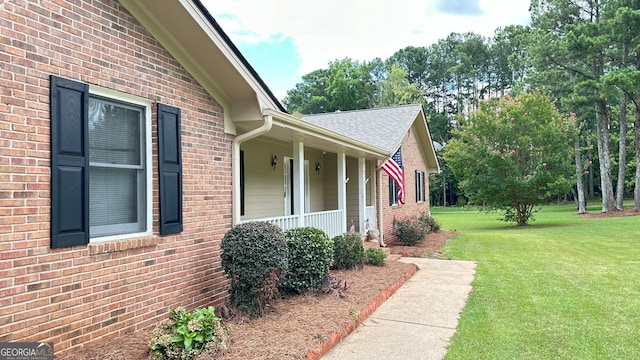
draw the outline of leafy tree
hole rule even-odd
[[[618,0],[611,1],[604,14],[612,40],[615,45],[614,49],[620,49],[620,65],[603,76],[604,83],[609,87],[614,87],[623,93],[620,100],[620,145],[618,191],[616,202],[618,208],[622,208],[622,200],[620,190],[623,186],[624,171],[623,147],[626,135],[623,127],[626,126],[625,112],[627,98],[633,103],[635,112],[634,129],[634,140],[635,156],[634,163],[636,170],[634,180],[635,184],[634,193],[634,209],[640,212],[640,0]]]
[[[423,102],[423,93],[414,82],[414,84],[410,83],[407,79],[405,70],[395,65],[393,65],[390,70],[387,78],[380,82],[380,93],[377,106],[384,107],[399,105],[414,104],[418,104]]]
[[[455,137],[444,150],[445,159],[460,182],[461,187],[472,202],[477,204],[484,203],[487,211],[497,209],[505,211],[504,220],[526,226],[537,207],[553,196],[566,193],[574,180],[575,173],[572,164],[574,132],[574,119],[569,116],[563,116],[557,111],[549,95],[538,92],[522,94],[514,98],[509,96],[491,99],[480,103],[479,110],[470,114],[455,133]]]
[[[296,85],[295,89],[289,90],[283,102],[290,114],[296,111],[306,114],[332,112],[338,110],[354,110],[372,108],[376,86],[373,80],[374,65],[364,62],[362,63],[346,58],[329,63],[329,68],[314,71],[302,77],[304,81]]]
[[[287,91],[287,95],[283,101],[283,103],[290,113],[297,111],[309,114],[327,112],[330,106],[328,97],[326,91],[326,78],[328,75],[328,69],[319,69],[307,74],[302,77],[303,82],[296,84],[294,89]]]
[[[534,47],[535,66],[543,73],[549,71],[559,73],[569,80],[575,94],[588,98],[594,107],[597,145],[600,176],[600,187],[602,198],[602,212],[614,210],[615,202],[611,171],[610,131],[611,127],[607,95],[603,88],[603,77],[608,70],[607,53],[611,46],[610,32],[603,17],[608,0],[531,0],[532,25],[537,41]]]
[[[490,64],[490,77],[489,86],[495,95],[504,96],[508,90],[513,89],[524,81],[527,74],[532,71],[530,55],[527,49],[532,41],[531,30],[528,26],[516,25],[510,25],[503,28],[499,27],[495,32],[490,44],[489,53],[491,59]],[[492,95],[490,90],[489,95]]]

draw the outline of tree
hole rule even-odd
[[[380,93],[377,105],[375,106],[384,107],[411,104],[421,104],[424,100],[422,92],[415,83],[411,84],[407,79],[405,70],[395,65],[392,65],[387,78],[380,82]]]
[[[625,120],[621,117],[627,112],[622,110],[626,103],[626,99],[632,100],[635,110],[634,133],[635,165],[634,209],[640,212],[640,0],[619,0],[613,1],[604,16],[609,20],[610,31],[613,42],[622,48],[621,61],[620,67],[611,71],[603,76],[604,81],[606,85],[616,87],[624,94],[621,98],[620,112],[621,118],[621,128]],[[623,130],[621,129],[620,142],[624,141]],[[621,199],[616,199],[617,206],[621,207]],[[620,167],[623,168],[623,159],[619,159]],[[619,170],[619,179],[624,176]]]
[[[532,25],[538,42],[535,50],[538,70],[543,72],[563,70],[576,80],[575,92],[590,98],[594,106],[600,176],[600,188],[602,196],[602,212],[608,212],[615,209],[615,202],[611,172],[610,125],[608,100],[603,90],[603,76],[606,72],[608,63],[605,55],[610,46],[611,40],[608,30],[603,21],[603,13],[607,0],[531,0]]]
[[[491,75],[489,98],[492,94],[504,96],[507,90],[513,89],[516,84],[523,82],[527,73],[531,71],[531,61],[527,49],[531,42],[531,30],[528,26],[514,25],[510,25],[503,28],[496,28],[489,50],[490,58]]]
[[[505,210],[504,220],[526,226],[539,206],[554,196],[567,193],[574,181],[575,169],[572,165],[574,132],[574,118],[559,114],[549,94],[536,92],[522,94],[514,98],[509,96],[481,102],[479,110],[470,114],[469,118],[461,122],[461,126],[455,133],[456,137],[445,148],[443,156],[460,182],[460,186],[473,203],[486,205],[486,210]]]
[[[350,110],[367,109],[373,106],[376,87],[373,77],[373,72],[376,68],[377,62],[372,64],[364,62],[362,63],[346,58],[330,62],[328,69],[316,70],[302,77],[304,81],[296,85],[295,89],[289,90],[283,102],[290,114],[296,111],[306,114],[332,112],[338,110]]]

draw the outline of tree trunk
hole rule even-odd
[[[620,104],[620,114],[619,118],[620,124],[619,134],[620,134],[619,144],[618,175],[616,191],[616,208],[619,210],[624,210],[624,197],[626,168],[626,157],[627,149],[626,145],[627,125],[627,99],[625,93],[621,93]],[[623,69],[627,67],[629,52],[628,44],[625,42],[622,46],[622,53],[621,66]]]
[[[635,120],[635,134],[634,138],[635,152],[635,161],[636,169],[635,176],[634,199],[634,208],[636,211],[640,211],[640,97],[635,102],[636,109]]]
[[[626,171],[626,155],[627,151],[626,146],[627,120],[626,112],[627,102],[625,94],[621,94],[620,103],[620,117],[619,115],[620,126],[619,133],[620,137],[619,141],[618,168],[618,175],[616,191],[616,207],[619,211],[624,209],[624,195]]]
[[[589,162],[588,186],[588,197],[589,199],[593,199],[595,198],[594,179],[593,162],[593,158],[592,154],[589,154],[588,158]]]
[[[602,204],[602,212],[604,213],[612,211],[615,207],[614,200],[613,187],[611,173],[611,168],[609,134],[609,121],[606,103],[603,99],[599,99],[599,94],[596,94],[598,99],[596,101],[596,110],[597,136],[598,152],[599,156]]]
[[[582,156],[580,150],[579,141],[576,140],[574,143],[575,153],[575,160],[577,179],[577,193],[578,211],[580,215],[586,213],[586,205],[584,193],[584,189]]]

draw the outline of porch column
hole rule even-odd
[[[382,209],[383,205],[382,192],[382,171],[378,165],[377,176],[377,192],[378,196],[377,207],[377,211],[378,217],[377,222],[379,233],[380,245],[385,245],[384,240],[384,218]]]
[[[359,229],[361,234],[364,234],[364,225],[366,218],[366,163],[364,158],[358,158],[358,198],[359,220]]]
[[[304,152],[304,143],[300,142],[293,142],[293,158],[294,164],[293,168],[294,184],[293,194],[294,200],[294,214],[298,215],[298,227],[305,227],[304,218],[305,184],[304,173],[305,175]]]
[[[337,153],[337,178],[338,200],[338,210],[342,210],[341,223],[341,233],[346,232],[347,230],[347,213],[346,190],[346,184],[347,180],[346,175],[346,156],[344,152]]]
[[[368,199],[370,199],[371,206],[373,206],[375,211],[374,212],[374,218],[369,220],[371,229],[378,229],[378,220],[377,211],[378,207],[377,202],[377,198],[376,198],[378,182],[377,177],[377,172],[372,168],[373,173],[369,180],[370,182],[370,191],[368,195]]]

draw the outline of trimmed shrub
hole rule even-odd
[[[196,309],[190,313],[186,312],[184,308],[169,309],[170,318],[159,323],[153,331],[149,344],[149,355],[150,359],[173,360],[187,360],[194,359],[202,353],[219,351],[226,348],[229,336],[227,328],[215,314],[215,308],[210,306],[206,309]]]
[[[441,227],[437,220],[429,215],[429,213],[423,210],[417,218],[418,222],[419,222],[426,228],[427,232],[439,232],[441,228]]]
[[[221,246],[222,252],[221,257],[223,269],[230,279],[231,285],[230,293],[233,306],[251,316],[263,315],[266,309],[279,295],[278,289],[282,277],[287,269],[288,250],[284,234],[280,228],[267,222],[251,222],[235,226],[227,232],[222,240]]]
[[[393,231],[399,240],[401,242],[407,245],[412,246],[417,244],[421,242],[425,237],[427,233],[427,229],[425,224],[420,221],[415,217],[408,217],[400,219],[394,219],[394,226]]]
[[[380,266],[384,266],[384,261],[387,256],[387,254],[382,249],[378,248],[370,248],[365,251],[365,263],[369,265]]]
[[[332,239],[333,243],[333,266],[338,269],[362,269],[364,262],[364,251],[362,237],[358,234],[344,234],[336,236]]]
[[[287,243],[289,254],[289,269],[284,277],[281,285],[284,292],[298,294],[311,290],[316,290],[320,288],[328,274],[330,265],[333,258],[333,241],[321,230],[310,227],[296,228],[286,231],[285,236]]]

